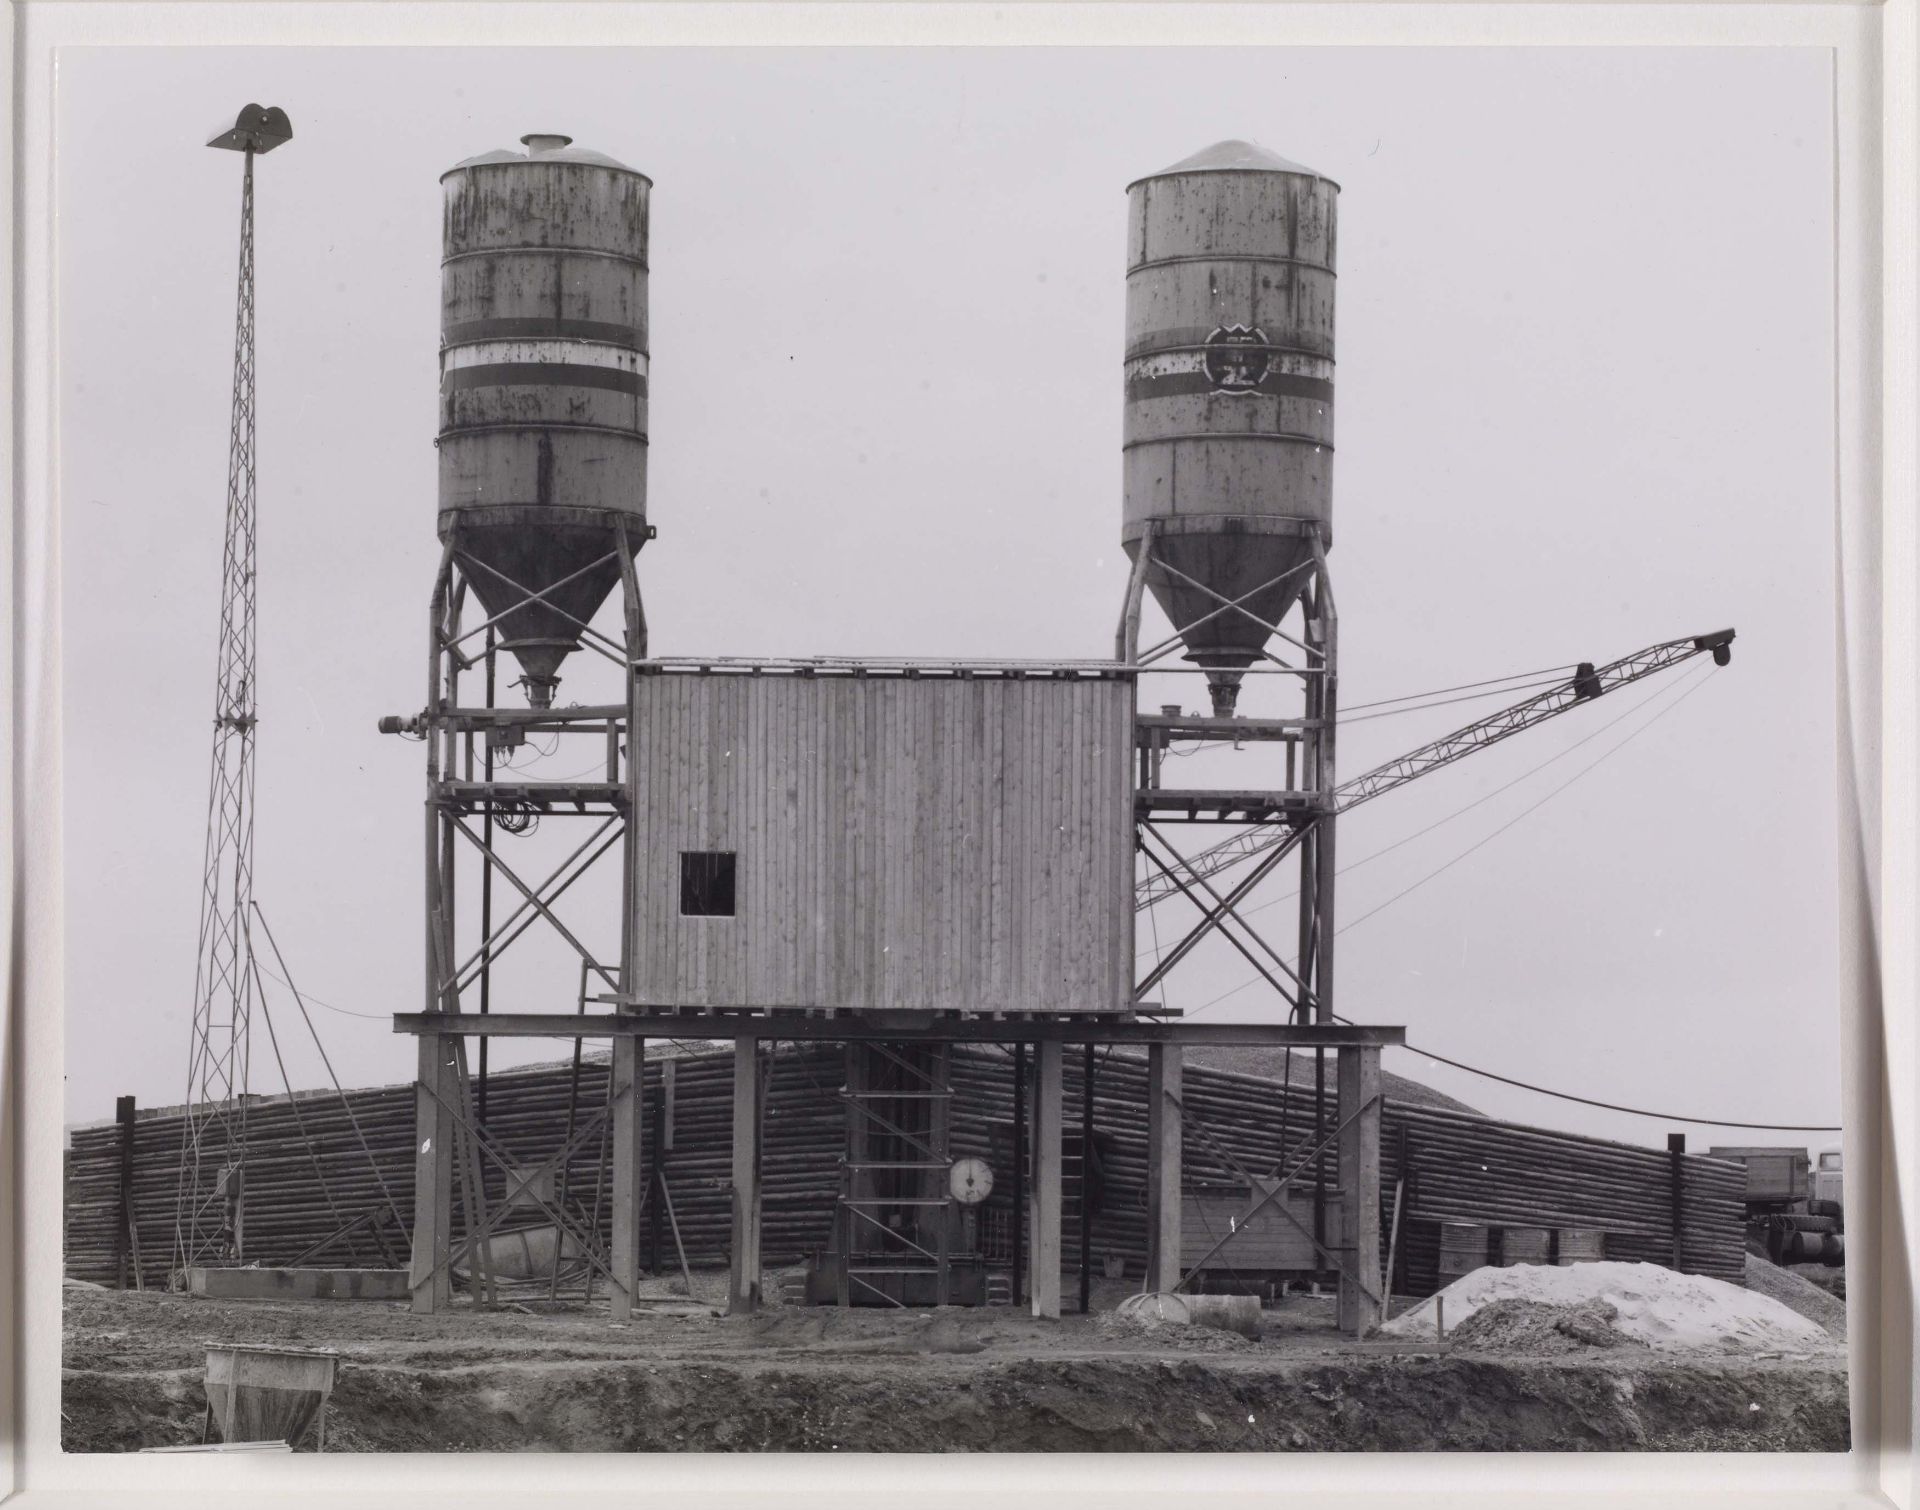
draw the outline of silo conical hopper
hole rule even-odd
[[[1245,609],[1266,624],[1277,624],[1306,586],[1315,540],[1331,545],[1336,183],[1242,140],[1227,140],[1130,185],[1125,370],[1123,545],[1134,558],[1150,521],[1154,532],[1147,584],[1184,639],[1188,659],[1207,667],[1216,715],[1232,714],[1243,669],[1259,659],[1271,634],[1243,612],[1215,610],[1248,594]]]
[[[500,643],[520,661],[530,704],[550,706],[561,661],[579,645],[581,630],[621,578],[617,561],[594,563],[613,549],[618,520],[626,518],[635,543],[645,536],[648,383],[647,261],[650,179],[602,154],[574,147],[565,135],[523,136],[524,153],[497,151],[461,163],[444,175],[439,521],[442,540],[458,528],[468,581],[489,617],[501,614]],[[528,592],[549,591],[541,602],[524,602]]]

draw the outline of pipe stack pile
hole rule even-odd
[[[1382,1114],[1383,1245],[1390,1230],[1392,1192],[1404,1176],[1402,1274],[1415,1294],[1431,1287],[1438,1222],[1604,1230],[1607,1258],[1670,1264],[1673,1250],[1671,1166],[1668,1153],[1389,1101]],[[284,1264],[353,1216],[393,1203],[412,1222],[414,1108],[411,1086],[348,1092],[370,1161],[339,1098],[329,1092],[258,1100],[248,1109],[247,1258]],[[844,1145],[843,1052],[836,1044],[783,1044],[774,1053],[764,1100],[763,1253],[772,1267],[795,1262],[828,1243]],[[676,1053],[671,1148],[662,1162],[683,1242],[693,1264],[724,1263],[730,1235],[731,1050],[725,1047]],[[1183,1103],[1209,1136],[1187,1136],[1184,1165],[1190,1182],[1214,1183],[1238,1178],[1209,1140],[1261,1176],[1311,1149],[1315,1107],[1312,1087],[1189,1066]],[[1146,1061],[1139,1053],[1102,1050],[1096,1064],[1095,1135],[1103,1192],[1093,1223],[1093,1263],[1118,1255],[1137,1276],[1145,1259]],[[568,1063],[495,1074],[490,1080],[486,1126],[511,1163],[535,1166],[563,1143],[571,1098],[578,1127],[604,1109],[609,1079],[604,1054],[582,1063],[576,1093]],[[74,1130],[68,1185],[67,1274],[112,1284],[119,1209],[119,1129],[109,1123]],[[1682,1268],[1740,1284],[1744,1270],[1743,1170],[1722,1160],[1682,1155]],[[132,1182],[145,1285],[167,1283],[182,1121],[177,1107],[137,1118]],[[1014,1113],[1012,1055],[993,1046],[955,1047],[952,1154],[1007,1161]],[[600,1177],[601,1132],[592,1134],[567,1163],[568,1205],[608,1236],[612,1194]],[[1070,1052],[1063,1070],[1069,1127],[1077,1132],[1082,1058]],[[664,1045],[648,1053],[646,1133],[662,1092]],[[378,1252],[363,1234],[330,1262],[377,1265]],[[504,1199],[505,1172],[487,1163],[488,1206]],[[991,1203],[1010,1202],[1012,1180],[1000,1179]],[[1336,1177],[1331,1150],[1320,1161],[1330,1188]],[[1326,1131],[1337,1124],[1329,1080]],[[674,1264],[668,1237],[662,1264]]]

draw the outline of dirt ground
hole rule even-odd
[[[1844,1355],[1677,1359],[1635,1347],[1585,1346],[1561,1333],[1540,1350],[1341,1339],[1330,1300],[1295,1296],[1268,1312],[1260,1340],[1193,1327],[1139,1327],[1111,1313],[1126,1285],[1097,1286],[1094,1314],[1041,1322],[1013,1308],[854,1311],[774,1305],[755,1317],[724,1317],[724,1276],[696,1274],[692,1301],[661,1284],[630,1327],[611,1324],[604,1302],[477,1311],[460,1300],[450,1314],[416,1318],[401,1303],[243,1302],[68,1288],[62,1402],[67,1451],[120,1451],[199,1440],[206,1345],[237,1342],[337,1348],[343,1361],[327,1417],[328,1451],[620,1451],[1845,1450],[1849,1442]]]

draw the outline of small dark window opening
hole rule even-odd
[[[681,852],[681,914],[687,916],[719,916],[730,917],[735,915],[735,891],[736,857],[734,852]]]

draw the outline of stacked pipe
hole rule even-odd
[[[1609,1258],[1670,1264],[1674,1247],[1670,1159],[1666,1152],[1528,1128],[1432,1109],[1392,1105],[1383,1137],[1383,1189],[1399,1178],[1397,1132],[1405,1126],[1410,1170],[1408,1214],[1418,1219],[1470,1221],[1482,1225],[1603,1229]],[[1744,1177],[1737,1165],[1690,1155],[1682,1163],[1680,1268],[1739,1283],[1744,1272]]]
[[[248,1259],[268,1264],[286,1263],[357,1215],[393,1204],[406,1224],[412,1220],[415,1098],[411,1086],[348,1092],[345,1104],[331,1092],[259,1100],[249,1107],[245,1236]],[[830,1222],[843,1134],[837,1050],[811,1045],[803,1056],[783,1051],[768,1081],[764,1240],[769,1262],[788,1262],[823,1245]],[[674,1146],[663,1164],[682,1236],[694,1261],[722,1262],[728,1249],[732,1076],[731,1055],[718,1051],[676,1060]],[[529,1168],[550,1159],[565,1141],[570,1103],[576,1127],[584,1130],[606,1107],[608,1072],[604,1056],[582,1063],[576,1088],[570,1065],[546,1066],[491,1076],[485,1132],[508,1163]],[[118,1131],[111,1126],[73,1131],[66,1214],[67,1273],[109,1284],[117,1278],[116,1237],[120,1220]],[[143,1283],[165,1285],[172,1253],[182,1122],[176,1111],[141,1114],[136,1122],[133,1191]],[[565,1164],[565,1184],[573,1213],[598,1211],[602,1240],[610,1239],[611,1191],[601,1152],[608,1130],[604,1123],[584,1137]],[[362,1232],[327,1261],[375,1264],[379,1248]],[[505,1198],[506,1172],[494,1159],[481,1159],[489,1211]],[[798,1071],[803,1058],[821,1058],[832,1079],[808,1080]],[[645,1091],[650,1107],[663,1088],[661,1064],[649,1063]],[[457,1181],[452,1223],[456,1237],[464,1233],[464,1209]]]
[[[1503,1123],[1474,1115],[1387,1101],[1382,1114],[1382,1244],[1390,1231],[1392,1191],[1405,1174],[1402,1222],[1413,1272],[1437,1222],[1604,1229],[1609,1257],[1669,1264],[1673,1253],[1669,1156],[1665,1152]],[[348,1092],[353,1118],[332,1092],[260,1100],[250,1107],[246,1232],[249,1259],[285,1264],[355,1216],[393,1204],[412,1222],[415,1092],[406,1086]],[[763,1253],[769,1265],[787,1265],[827,1245],[844,1141],[843,1049],[824,1043],[779,1046],[764,1079]],[[662,1161],[682,1242],[694,1264],[724,1263],[730,1242],[732,1054],[719,1048],[676,1055],[672,1149]],[[1183,1103],[1209,1135],[1185,1140],[1185,1174],[1195,1183],[1238,1179],[1209,1140],[1261,1175],[1311,1149],[1316,1098],[1311,1087],[1189,1066],[1184,1077]],[[1145,1259],[1146,1061],[1140,1053],[1102,1049],[1097,1056],[1094,1121],[1105,1192],[1091,1229],[1094,1265],[1116,1255],[1137,1275]],[[486,1131],[510,1163],[530,1167],[553,1157],[565,1139],[570,1103],[576,1128],[585,1128],[606,1106],[608,1071],[604,1053],[584,1059],[577,1077],[566,1062],[491,1076]],[[114,1283],[119,1212],[119,1131],[112,1123],[74,1130],[68,1183],[67,1274]],[[1738,1284],[1743,1274],[1743,1171],[1719,1160],[1683,1155],[1681,1266]],[[132,1183],[144,1283],[165,1284],[171,1257],[181,1121],[178,1108],[137,1118]],[[1014,1109],[1011,1055],[995,1046],[957,1046],[952,1057],[952,1152],[1005,1162]],[[584,1138],[564,1166],[569,1208],[578,1216],[598,1213],[602,1241],[610,1238],[611,1174],[601,1166],[605,1125]],[[1070,1053],[1063,1068],[1069,1125],[1078,1129],[1081,1057]],[[646,1135],[663,1089],[661,1053],[648,1054]],[[328,1262],[378,1263],[377,1248],[363,1232]],[[504,1199],[506,1172],[483,1159],[489,1210]],[[1337,1176],[1331,1147],[1319,1159],[1330,1187]],[[453,1228],[465,1231],[457,1182]],[[993,1200],[1009,1201],[1011,1181],[1002,1180]],[[1330,1073],[1326,1131],[1335,1126]],[[509,1225],[545,1221],[530,1211]]]

